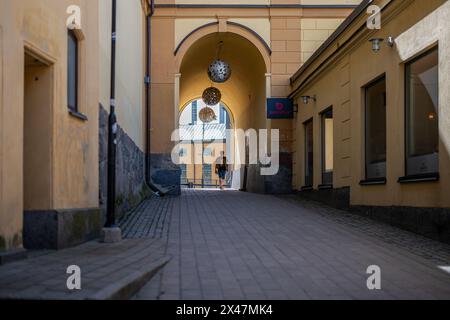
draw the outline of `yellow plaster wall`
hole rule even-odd
[[[98,37],[98,3],[88,0],[44,0],[40,1],[26,0],[18,1],[0,0],[0,24],[3,52],[0,56],[3,66],[0,73],[3,93],[0,97],[1,103],[0,130],[1,134],[0,143],[1,154],[0,163],[2,178],[0,188],[0,236],[4,239],[5,247],[0,250],[22,247],[23,207],[23,179],[24,85],[24,49],[26,45],[50,63],[53,69],[52,127],[50,136],[41,137],[52,142],[52,160],[51,179],[52,201],[49,209],[82,208],[98,207]],[[82,121],[68,114],[66,91],[67,16],[66,9],[71,4],[79,5],[82,11],[82,31],[85,37],[80,44],[81,58],[81,74],[80,92],[84,93],[80,102],[80,110],[88,117],[89,121]]]
[[[171,135],[175,127],[174,118],[175,118],[174,109],[175,102],[174,98],[175,80],[176,69],[175,68],[174,45],[175,23],[174,19],[158,18],[156,17],[152,19],[152,57],[151,80],[151,152],[161,154],[170,153],[174,144],[171,141]]]
[[[295,176],[292,182],[297,189],[304,185],[304,135],[303,122],[314,117],[314,131],[315,173],[314,187],[321,183],[321,168],[320,111],[333,104],[335,121],[334,138],[335,142],[334,155],[335,162],[334,177],[336,188],[347,186],[351,186],[351,205],[358,205],[432,207],[450,207],[448,192],[450,185],[450,159],[447,141],[450,134],[448,130],[448,90],[442,89],[448,87],[448,77],[445,72],[440,71],[440,95],[440,182],[404,184],[397,183],[398,178],[405,175],[404,155],[404,121],[405,111],[404,88],[404,59],[400,54],[407,52],[419,53],[430,44],[439,42],[441,71],[449,57],[449,41],[448,28],[442,27],[443,32],[437,34],[434,42],[429,41],[429,35],[434,26],[439,29],[435,21],[441,21],[441,26],[448,25],[448,19],[442,18],[450,14],[449,2],[436,0],[425,2],[416,0],[393,5],[391,15],[385,22],[382,30],[359,37],[348,52],[328,61],[328,65],[323,71],[313,75],[297,95],[300,111],[296,120],[295,143]],[[387,184],[379,186],[360,186],[359,182],[365,178],[364,143],[364,122],[363,87],[368,83],[386,73],[387,103]],[[388,35],[399,39],[407,37],[411,40],[400,42],[392,49],[384,45],[379,53],[373,53],[368,40],[373,37],[387,38]],[[317,102],[304,105],[299,96],[317,94]],[[439,13],[427,17],[441,5]],[[409,31],[408,36],[404,36],[405,31]],[[310,72],[306,71],[305,76]]]
[[[178,47],[182,40],[187,36],[193,31],[196,29],[209,23],[215,22],[218,20],[211,18],[207,19],[191,18],[192,19],[186,18],[182,18],[184,19],[176,19],[175,22],[175,48]]]
[[[317,188],[322,182],[322,171],[321,118],[320,114],[328,108],[333,106],[334,125],[333,129],[335,146],[334,151],[334,187],[338,188],[350,185],[352,176],[351,163],[351,154],[352,138],[350,129],[351,117],[349,106],[350,83],[348,78],[349,74],[348,72],[349,68],[348,59],[343,58],[336,68],[329,72],[326,77],[320,78],[311,86],[302,91],[302,95],[318,96],[316,103],[311,100],[306,106],[301,98],[297,98],[296,102],[299,106],[299,112],[294,122],[294,135],[295,139],[294,154],[294,184],[296,191],[305,185],[304,164],[305,155],[304,148],[305,134],[304,123],[313,118],[314,134],[314,187]]]
[[[271,46],[271,41],[270,22],[269,18],[230,18],[232,19],[228,19],[228,21],[238,23],[245,26],[249,28],[255,32],[270,46]]]
[[[117,0],[117,31],[116,64],[116,111],[119,124],[143,152],[145,148],[144,117],[145,106],[144,93],[145,61],[145,17],[140,0]],[[111,21],[111,0],[98,0],[99,4],[100,48],[100,101],[104,108],[109,112],[110,102]]]
[[[345,19],[313,19],[310,18],[306,19],[301,19],[301,29],[302,29],[300,46],[301,48],[301,64],[305,63],[311,56],[336,29],[343,21]]]

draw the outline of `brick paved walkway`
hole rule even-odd
[[[127,230],[128,236],[161,237],[167,242],[167,252],[172,258],[168,265],[150,282],[141,290],[135,299],[450,299],[450,274],[440,270],[439,266],[449,266],[450,248],[446,246],[379,223],[371,222],[314,203],[296,200],[291,197],[277,197],[234,192],[198,191],[188,190],[179,198],[153,199],[154,204],[146,204],[127,221],[146,221],[145,225],[134,224],[140,231],[133,232],[133,227]],[[382,291],[369,291],[366,286],[366,268],[371,265],[379,265],[382,271]],[[144,210],[146,206],[161,208],[156,213]],[[159,228],[152,227],[150,221],[159,221]],[[165,230],[146,233],[141,230]],[[389,236],[383,239],[384,231]]]
[[[167,238],[168,234],[168,230],[171,213],[173,212],[173,204],[176,198],[168,197],[161,198],[153,198],[140,204],[135,210],[129,214],[119,223],[122,230],[122,233],[125,238],[133,239],[146,238],[156,239]]]
[[[365,234],[375,237],[388,243],[394,245],[421,256],[439,265],[450,265],[450,245],[424,237],[402,229],[350,212],[332,208],[317,202],[301,199],[295,196],[281,196],[285,199],[291,201],[301,201],[302,207],[310,209],[316,213],[334,221],[334,222],[348,225],[361,231]]]

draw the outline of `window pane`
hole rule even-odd
[[[226,122],[226,111],[223,106],[220,106],[220,124],[225,124]]]
[[[333,129],[334,125],[333,118],[333,112],[334,111],[330,110],[322,114],[322,137],[323,167],[323,171],[322,184],[333,184],[333,177],[334,155],[334,148]]]
[[[212,183],[212,165],[208,164],[204,164],[203,167],[203,182],[205,186],[210,186]]]
[[[204,151],[204,155],[205,157],[209,157],[213,155],[212,149],[208,148],[207,147]]]
[[[408,159],[407,164],[407,174],[410,175],[432,173],[438,172],[439,135],[438,127],[438,116],[439,112],[438,107],[438,49],[431,52],[407,65],[406,69],[407,91],[407,155]]]
[[[68,34],[68,77],[67,82],[68,90],[67,88],[68,96],[68,107],[73,110],[77,112],[77,84],[78,62],[78,45],[77,40],[73,32],[74,31],[69,31]]]
[[[181,184],[187,184],[187,166],[186,164],[182,164],[180,165],[181,173]]]
[[[365,144],[366,150],[366,179],[382,178],[386,178],[386,95],[386,84],[385,77],[368,86],[366,89],[365,95],[366,99],[365,113],[366,119],[366,140]]]
[[[305,185],[308,186],[312,186],[313,184],[313,129],[313,123],[314,122],[310,121],[307,123],[305,123]]]
[[[198,103],[197,101],[193,101],[192,104],[192,119],[191,124],[195,125],[196,123],[197,125],[198,115]]]

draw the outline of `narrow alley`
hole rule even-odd
[[[201,191],[185,191],[180,198],[170,198],[153,199],[146,203],[121,223],[126,237],[133,238],[161,238],[167,243],[166,254],[172,258],[164,269],[137,294],[136,299],[343,299],[448,299],[450,295],[450,275],[439,268],[450,264],[450,246],[430,240],[390,226],[378,223],[312,202],[300,200],[293,196],[278,197],[235,192]],[[367,268],[373,265],[379,266],[381,270],[381,290],[368,290],[367,285]]]

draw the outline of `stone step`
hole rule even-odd
[[[41,253],[32,252],[29,259],[0,266],[0,299],[35,300],[96,300],[129,299],[163,267],[169,262],[170,257],[165,254],[166,242],[155,239],[127,239],[115,244],[104,244],[97,241],[90,242],[77,247],[59,251],[48,251]],[[67,272],[69,266],[78,266],[81,271],[81,290],[68,290],[67,283],[70,276]]]
[[[87,300],[128,300],[132,298],[143,287],[170,261],[170,257],[163,257],[145,267],[145,270],[140,271],[136,271],[124,278],[115,282],[94,294],[94,295],[88,297]]]

